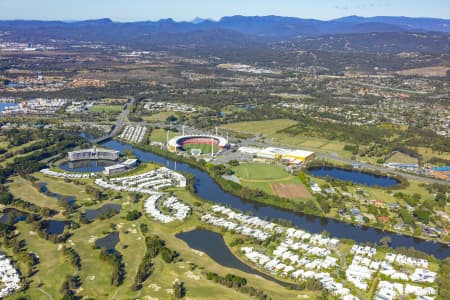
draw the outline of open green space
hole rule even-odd
[[[297,124],[297,122],[292,120],[286,119],[276,119],[278,120],[256,121],[242,122],[227,124],[222,126],[222,127],[235,131],[256,134],[269,135],[273,135],[278,131],[286,128],[293,125]]]
[[[142,117],[145,121],[154,122],[162,122],[166,121],[168,117],[172,115],[177,116],[177,113],[175,112],[168,111],[166,112],[160,112],[150,115],[143,115]]]
[[[21,177],[16,176],[12,178],[12,182],[8,186],[10,192],[16,197],[35,204],[42,207],[47,207],[53,209],[59,209],[60,207],[57,199],[48,196],[41,192],[33,186],[31,182]]]
[[[413,164],[418,163],[418,162],[417,158],[415,158],[400,152],[397,152],[391,156],[386,162],[391,163],[398,163]]]
[[[201,152],[201,154],[211,154],[212,150],[215,154],[219,149],[219,147],[215,145],[205,144],[188,144],[183,146],[183,149],[189,153],[191,153],[191,150],[194,149],[199,149]]]
[[[247,180],[252,180],[256,181],[261,180],[276,180],[289,178],[290,174],[286,172],[283,168],[277,165],[272,164],[252,163],[243,163],[233,168],[233,170],[238,177]]]
[[[116,113],[120,113],[123,109],[123,105],[95,105],[88,111],[93,112],[101,112]]]

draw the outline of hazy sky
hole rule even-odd
[[[176,20],[191,20],[196,17],[219,19],[220,17],[239,14],[244,15],[270,15],[291,16],[304,18],[329,19],[350,15],[371,16],[402,16],[450,18],[450,0],[314,0],[0,0],[0,19],[85,20],[83,19],[109,18],[119,21],[156,20],[163,18],[172,18]]]

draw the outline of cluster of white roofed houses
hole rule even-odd
[[[377,252],[376,248],[354,244],[349,254],[353,256],[351,264],[344,269],[345,279],[338,276],[336,271],[340,263],[340,258],[336,251],[340,243],[340,239],[327,237],[321,234],[311,234],[302,230],[291,227],[285,227],[259,218],[255,216],[249,216],[220,205],[214,205],[209,213],[205,213],[201,218],[203,222],[262,241],[266,240],[276,234],[282,237],[280,244],[272,250],[265,249],[260,246],[250,247],[242,247],[241,251],[248,260],[264,271],[273,275],[296,280],[315,279],[319,281],[325,289],[337,297],[347,300],[359,299],[352,294],[355,290],[367,291],[377,272],[390,280],[389,284],[381,280],[376,289],[375,300],[392,300],[411,296],[424,300],[432,300],[436,294],[435,283],[437,273],[428,270],[428,261],[424,259],[418,259],[399,254],[387,253],[384,259],[378,260],[374,259]],[[410,271],[403,270],[404,265],[410,267]],[[390,284],[395,284],[391,288]]]
[[[94,183],[106,189],[112,189],[118,191],[135,192],[148,194],[149,198],[145,202],[144,207],[146,212],[153,218],[163,223],[168,223],[177,220],[184,220],[189,214],[191,210],[189,206],[183,203],[175,197],[161,191],[162,189],[170,187],[186,187],[186,178],[181,174],[173,171],[165,167],[162,167],[148,172],[133,176],[112,178],[107,181],[106,179],[96,179]],[[170,211],[170,215],[163,213],[161,207],[165,207]]]
[[[7,296],[11,294],[20,288],[20,277],[19,273],[13,265],[8,257],[7,258],[4,254],[0,254],[0,282],[1,280],[0,289],[0,300]]]
[[[133,143],[141,143],[144,139],[145,136],[147,132],[147,127],[138,125],[139,126],[131,126],[127,125],[123,131],[119,136],[119,138],[120,138]]]
[[[264,241],[276,235],[280,241],[278,245],[270,250],[260,246],[246,247],[241,248],[243,255],[252,263],[262,270],[275,276],[296,280],[317,279],[324,288],[337,297],[344,300],[356,300],[355,291],[368,291],[375,276],[383,276],[376,286],[374,300],[391,300],[413,297],[423,300],[433,300],[436,295],[436,280],[437,274],[429,269],[429,262],[425,259],[418,259],[401,254],[387,253],[382,260],[377,253],[377,249],[372,247],[354,244],[348,253],[342,253],[352,258],[350,265],[343,265],[338,250],[341,240],[318,234],[312,234],[297,228],[283,226],[260,218],[256,216],[250,216],[220,205],[213,205],[210,211],[206,212],[201,216],[201,220],[208,224],[241,234],[257,241]],[[133,176],[111,178],[107,179],[101,178],[95,180],[96,184],[106,189],[120,191],[144,193],[150,195],[144,205],[145,211],[154,219],[162,223],[168,223],[173,221],[186,219],[191,212],[191,208],[175,197],[162,191],[166,187],[185,187],[187,183],[184,176],[165,167],[162,167],[148,172]],[[343,272],[337,272],[339,267]]]

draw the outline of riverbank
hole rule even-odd
[[[384,236],[391,236],[393,241],[393,247],[397,246],[395,242],[399,240],[399,237],[403,237],[413,239],[412,243],[407,243],[407,247],[413,246],[415,247],[422,242],[432,243],[439,247],[448,251],[446,243],[435,244],[439,239],[431,239],[422,235],[413,235],[406,232],[396,231],[391,228],[386,228],[382,222],[379,226],[365,226],[353,221],[345,220],[338,218],[334,215],[330,214],[316,213],[319,211],[308,211],[300,210],[298,206],[298,202],[274,196],[268,200],[263,197],[256,197],[262,193],[257,193],[255,197],[242,197],[242,191],[246,191],[247,195],[254,196],[254,191],[216,175],[207,165],[175,154],[156,147],[127,144],[122,144],[116,141],[112,141],[123,147],[129,145],[139,150],[148,152],[166,159],[186,164],[207,174],[215,184],[219,186],[221,190],[226,192],[240,199],[239,201],[246,203],[255,203],[257,208],[264,204],[274,208],[280,209],[286,213],[275,213],[276,217],[274,219],[293,221],[289,213],[294,213],[297,217],[306,218],[314,217],[319,218],[317,222],[321,225],[325,218],[332,222],[337,221],[346,224],[340,228],[344,231],[357,228],[367,233],[370,228],[373,236],[380,236],[376,239],[370,238],[371,242],[378,243]],[[327,226],[320,226],[319,232],[323,231],[324,229],[341,237],[354,239],[358,237],[353,234],[342,236],[342,232],[337,232],[336,228]],[[427,252],[428,247],[420,247],[422,251]],[[401,241],[398,246],[406,246]],[[159,163],[169,163],[163,160]],[[300,222],[304,227],[306,222]],[[184,170],[179,168],[180,172]]]

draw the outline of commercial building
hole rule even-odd
[[[136,166],[137,164],[137,159],[127,159],[127,160],[121,163],[106,167],[105,168],[103,172],[106,175],[111,175],[123,172],[128,170]]]
[[[240,152],[249,154],[254,155],[259,159],[272,160],[284,161],[290,164],[300,164],[311,160],[315,158],[315,154],[314,152],[296,149],[296,150],[287,149],[271,147],[264,148],[248,147],[241,147],[237,150]]]
[[[87,160],[118,160],[120,151],[106,149],[102,149],[90,148],[91,149],[86,149],[68,152],[68,160],[70,161]]]

